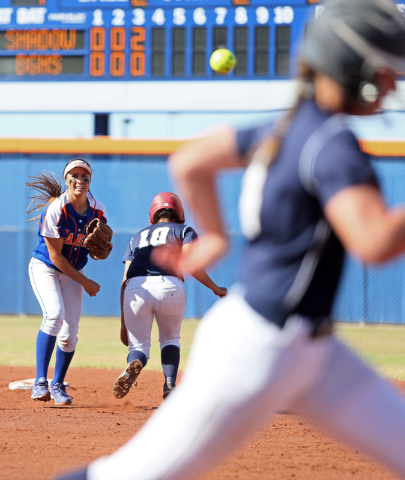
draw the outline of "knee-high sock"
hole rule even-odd
[[[147,363],[147,359],[146,355],[143,352],[137,350],[131,351],[130,351],[127,357],[127,362],[128,364],[132,362],[132,361],[136,359],[141,361],[141,362],[144,368],[145,367]]]
[[[161,361],[164,375],[165,375],[166,382],[170,382],[175,384],[177,376],[180,359],[180,350],[177,346],[171,345],[166,345],[161,351]]]
[[[70,352],[65,352],[61,350],[59,346],[57,346],[56,353],[56,357],[54,377],[52,381],[52,385],[55,385],[57,383],[63,383],[68,369],[75,352],[76,351]]]
[[[48,369],[49,365],[52,355],[56,340],[56,336],[52,336],[43,332],[42,330],[39,330],[37,337],[36,346],[36,381],[43,377],[47,378]]]

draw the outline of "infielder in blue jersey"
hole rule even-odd
[[[176,180],[205,231],[196,250],[180,256],[179,265],[190,270],[205,267],[227,249],[227,241],[215,192],[215,178],[220,169],[249,165],[244,175],[240,209],[244,233],[249,237],[241,281],[227,297],[208,312],[196,333],[187,368],[179,387],[128,443],[111,455],[91,463],[87,469],[67,478],[93,480],[187,480],[198,477],[238,448],[279,410],[291,410],[378,461],[405,479],[405,400],[395,389],[334,336],[330,315],[342,268],[345,249],[366,263],[378,263],[405,252],[405,206],[390,208],[385,203],[370,161],[346,123],[346,114],[369,115],[377,112],[385,95],[395,88],[396,72],[405,69],[405,19],[391,0],[331,0],[325,3],[324,13],[308,27],[301,54],[300,90],[295,107],[276,124],[238,130],[228,127],[187,146],[172,157],[170,164]]]
[[[113,393],[116,398],[120,399],[127,395],[131,386],[135,383],[140,371],[147,365],[151,343],[151,332],[154,315],[158,324],[162,366],[165,379],[163,390],[164,400],[175,387],[180,358],[180,330],[186,306],[186,295],[182,270],[174,270],[167,261],[160,261],[159,266],[152,256],[159,250],[169,255],[176,254],[178,249],[189,251],[198,237],[193,228],[184,224],[185,220],[183,207],[179,196],[169,192],[159,193],[153,200],[149,214],[150,225],[139,232],[131,239],[123,258],[125,264],[121,295],[121,341],[130,348],[127,360],[128,366],[117,379],[113,388]],[[218,287],[203,269],[194,273],[195,278],[221,298],[227,294],[226,288]]]
[[[42,174],[26,184],[40,192],[34,199],[35,206],[28,213],[42,207],[38,232],[38,239],[29,266],[29,275],[32,287],[43,312],[43,320],[37,337],[36,348],[36,378],[31,397],[32,399],[45,402],[54,399],[56,405],[71,405],[72,397],[65,392],[64,379],[75,352],[84,289],[89,296],[95,296],[100,289],[98,284],[84,275],[83,270],[88,260],[88,250],[83,244],[86,237],[86,225],[96,217],[107,223],[107,215],[104,205],[89,193],[93,170],[87,161],[80,159],[69,161],[65,168],[63,174],[68,189],[63,193],[60,183],[52,176]],[[50,388],[47,379],[48,368],[57,337],[58,341],[54,376]]]

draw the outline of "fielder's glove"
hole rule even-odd
[[[101,259],[106,259],[109,255],[112,249],[112,245],[111,241],[113,233],[112,229],[104,222],[97,218],[91,221],[86,227],[86,239],[84,240],[84,244],[88,250],[91,257],[96,260]]]

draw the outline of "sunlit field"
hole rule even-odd
[[[405,380],[405,326],[342,324],[337,324],[336,329],[337,336],[346,342],[364,358],[371,363],[384,375],[390,378]],[[79,341],[72,366],[78,367],[121,368],[126,364],[127,349],[121,343],[119,338],[120,326],[120,319],[116,317],[83,317],[80,322]],[[25,366],[35,366],[35,345],[36,337],[41,321],[41,317],[31,316],[0,316],[0,365]],[[181,359],[180,370],[185,366],[195,330],[198,324],[198,320],[185,320],[182,325],[181,338]],[[148,369],[161,369],[157,327],[154,322],[152,337],[152,346]]]
[[[77,367],[114,368],[120,368],[126,365],[127,348],[120,341],[120,319],[116,317],[81,317],[79,329],[79,340],[72,366]],[[38,316],[0,316],[0,365],[23,366],[35,366],[35,348],[36,338],[42,319]],[[187,320],[182,323],[181,340],[182,347],[180,369],[184,368],[196,326],[198,322],[194,320]],[[152,345],[148,369],[161,369],[157,327],[155,321],[152,333]],[[54,358],[50,365],[53,366]]]

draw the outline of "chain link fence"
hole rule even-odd
[[[134,234],[149,225],[149,210],[153,197],[162,191],[176,191],[168,175],[166,156],[144,155],[127,156],[113,155],[104,156],[84,155],[80,156],[91,162],[93,169],[91,193],[106,206],[109,223],[114,231],[113,250],[107,261],[94,262],[90,259],[85,269],[86,275],[99,283],[101,287],[99,294],[92,298],[84,296],[82,315],[113,316],[120,314],[119,292],[124,268],[122,260],[126,247]],[[43,155],[1,154],[0,159],[1,176],[0,183],[0,197],[3,213],[0,217],[0,244],[2,271],[0,278],[0,314],[41,314],[40,307],[29,282],[28,265],[38,236],[38,222],[27,222],[26,210],[29,203],[28,197],[35,192],[24,185],[28,178],[41,172],[53,172],[61,179],[65,164],[75,156],[65,155]],[[245,242],[240,233],[237,213],[233,207],[236,202],[240,185],[240,172],[224,175],[219,181],[222,201],[224,205],[223,215],[229,232],[231,248],[226,257],[208,272],[218,285],[229,287],[239,278],[239,266]],[[186,278],[187,303],[186,318],[201,317],[217,298],[211,291],[192,278]],[[186,222],[198,231],[198,227],[185,205]]]
[[[114,248],[109,258],[101,262],[88,261],[85,274],[102,285],[99,294],[92,298],[84,296],[83,315],[108,316],[120,316],[119,295],[123,271],[122,258],[127,245],[134,234],[148,225],[148,212],[153,197],[160,192],[176,190],[168,174],[166,156],[146,155],[86,155],[82,157],[91,162],[93,169],[91,193],[107,207],[109,223],[114,231]],[[28,222],[25,214],[32,191],[24,185],[28,178],[40,172],[52,171],[61,179],[64,166],[74,155],[0,154],[0,198],[2,209],[0,220],[0,247],[2,272],[0,276],[0,314],[42,314],[30,284],[28,274],[28,264],[37,239],[38,223]],[[405,281],[404,277],[405,265],[402,259],[377,267],[366,267],[354,259],[347,257],[333,312],[335,320],[350,322],[389,323],[405,323],[404,298]],[[222,173],[217,183],[224,221],[230,238],[229,254],[208,271],[210,275],[218,285],[229,287],[238,280],[246,242],[241,233],[237,211],[242,171],[235,170]],[[405,203],[405,159],[377,158],[373,162],[378,173],[384,194],[390,205]],[[186,318],[200,318],[217,298],[213,293],[192,278],[186,278],[187,301]],[[198,231],[198,227],[185,204],[186,222]]]

